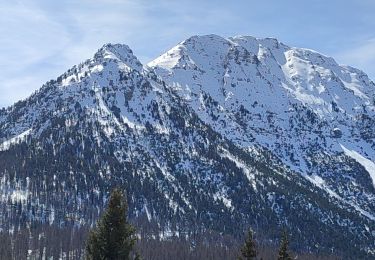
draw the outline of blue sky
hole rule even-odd
[[[99,47],[108,42],[128,44],[141,61],[145,63],[153,59],[189,36],[212,33],[224,36],[249,35],[260,37],[275,37],[288,45],[313,49],[335,58],[338,62],[362,69],[375,80],[375,0],[261,0],[227,1],[181,0],[177,1],[167,0],[62,0],[56,1],[46,0],[0,1],[0,107],[9,105],[20,99],[25,98],[47,81],[58,76],[73,65],[91,57]]]

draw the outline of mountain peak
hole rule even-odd
[[[117,60],[125,64],[129,67],[133,69],[138,71],[142,70],[143,66],[128,45],[124,44],[117,44],[107,43],[96,52],[94,56],[94,59],[103,60],[109,59],[113,60]]]
[[[194,35],[190,37],[184,41],[183,40],[182,44],[192,42],[198,42],[196,41],[203,42],[211,41],[218,42],[224,42],[228,40],[225,38],[215,34],[209,34],[205,35]]]
[[[213,230],[225,234],[239,234],[244,226],[256,226],[264,238],[273,241],[280,224],[285,225],[291,233],[298,235],[298,248],[310,250],[313,243],[320,252],[343,251],[346,260],[364,253],[374,255],[375,203],[375,87],[365,74],[353,68],[340,66],[333,59],[310,50],[287,46],[272,38],[257,38],[249,36],[222,37],[215,35],[191,36],[149,64],[151,70],[145,69],[126,44],[106,44],[90,59],[72,68],[29,98],[0,113],[0,143],[1,201],[0,214],[10,216],[2,225],[13,230],[19,226],[20,216],[27,218],[29,227],[36,221],[60,227],[65,223],[90,224],[96,220],[108,190],[115,184],[125,188],[130,202],[129,213],[136,223],[144,223],[152,228],[154,234],[184,230],[192,234],[197,231],[195,223],[200,222],[204,230]],[[351,244],[329,240],[333,236],[356,242]],[[159,225],[159,231],[145,221]],[[265,222],[263,215],[270,216]],[[60,199],[69,196],[69,200]]]

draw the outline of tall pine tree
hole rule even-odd
[[[135,228],[127,222],[127,216],[128,206],[125,197],[119,189],[114,189],[111,194],[106,211],[98,222],[95,229],[90,232],[86,247],[86,260],[128,260],[133,258],[133,249],[136,240],[135,235]]]
[[[282,234],[281,242],[280,243],[280,247],[278,255],[278,260],[292,260],[292,258],[289,252],[288,246],[289,244],[288,238],[286,230],[284,230]]]
[[[257,254],[255,241],[254,238],[253,231],[250,229],[249,229],[247,237],[243,246],[241,249],[241,253],[245,260],[252,260],[256,258]],[[240,259],[242,259],[241,257]]]

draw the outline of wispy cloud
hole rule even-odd
[[[37,9],[19,2],[15,2],[7,5],[2,4],[0,11],[0,51],[1,55],[0,70],[0,89],[2,96],[0,105],[5,104],[9,104],[6,99],[13,101],[23,98],[36,88],[30,85],[40,86],[43,81],[40,78],[42,73],[38,73],[37,65],[41,64],[51,56],[54,55],[68,44],[69,40],[69,36],[61,25],[54,22],[47,16]],[[49,72],[53,66],[43,68]]]
[[[375,38],[372,38],[368,40],[357,44],[357,46],[348,49],[342,52],[339,52],[336,56],[339,61],[346,64],[357,67],[365,71],[369,75],[372,80],[375,80]]]
[[[57,76],[71,66],[91,57],[96,50],[103,44],[109,42],[122,42],[131,36],[140,25],[143,20],[140,11],[136,10],[138,6],[122,1],[85,1],[79,2],[72,1],[68,4],[58,6],[58,3],[51,5],[51,1],[15,1],[0,5],[0,56],[0,92],[3,93],[0,99],[0,106],[9,105],[17,100],[25,98],[49,79]],[[108,5],[110,2],[118,6]]]
[[[305,3],[298,3],[294,0],[286,0],[282,2],[274,0],[265,0],[261,2],[247,1],[238,1],[234,4],[224,0],[182,0],[178,1],[168,0],[134,0],[62,0],[58,1],[42,0],[15,0],[0,2],[0,107],[11,104],[21,98],[25,98],[49,79],[55,78],[71,66],[91,57],[100,46],[107,42],[128,44],[143,63],[147,62],[182,40],[192,35],[213,33],[228,36],[243,34],[258,36],[275,36],[287,44],[315,49],[336,57],[342,62],[359,67],[374,77],[374,47],[373,15],[375,6],[371,0],[360,1],[337,5],[337,1],[318,0],[309,2],[309,6]],[[351,42],[366,35],[367,39],[373,39],[361,44],[348,42],[347,30],[351,32]],[[347,51],[334,55],[338,50],[343,48]],[[335,43],[346,43],[340,46]],[[311,12],[306,14],[307,9]]]

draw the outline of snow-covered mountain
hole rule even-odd
[[[303,250],[340,253],[348,257],[371,257],[375,251],[375,84],[362,72],[353,68],[339,65],[331,58],[310,50],[289,47],[272,38],[261,39],[241,36],[226,39],[215,35],[190,37],[145,66],[140,63],[127,45],[106,44],[90,59],[71,69],[56,80],[50,81],[29,98],[0,111],[0,186],[2,214],[9,216],[1,221],[2,229],[14,229],[18,219],[28,222],[40,222],[52,225],[61,225],[69,220],[83,225],[92,223],[100,213],[110,188],[120,186],[127,189],[132,218],[155,224],[159,230],[194,232],[212,230],[228,234],[235,234],[251,226],[271,241],[278,236],[280,227],[285,226],[292,232],[296,247]]]
[[[353,68],[339,65],[331,58],[310,50],[289,47],[272,38],[260,39],[240,36],[227,39],[214,35],[192,37],[181,43],[149,64],[189,105],[203,121],[207,122],[218,132],[242,148],[247,149],[259,145],[268,149],[283,161],[286,165],[299,172],[310,181],[334,196],[373,213],[375,200],[374,194],[375,180],[375,103],[375,84],[362,72]],[[357,171],[343,174],[342,159],[354,160],[366,171],[362,174]],[[362,201],[356,201],[360,195]]]

